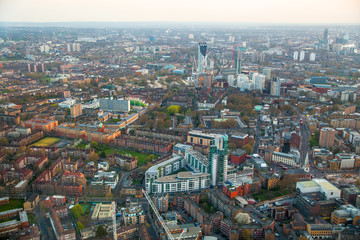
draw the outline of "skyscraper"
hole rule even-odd
[[[252,80],[254,85],[254,89],[257,90],[261,90],[265,89],[265,79],[266,79],[265,75],[256,73],[254,75],[253,73]]]
[[[328,31],[327,27],[324,31],[323,40],[324,44],[328,44]]]
[[[207,55],[207,44],[205,43],[199,43],[198,46],[198,63],[197,72],[196,83],[196,87],[198,87],[199,74],[200,76],[203,72],[204,73],[206,61]]]
[[[269,67],[263,69],[263,73],[265,76],[265,80],[270,80],[271,78],[271,68],[267,68]]]
[[[280,79],[277,77],[273,77],[271,83],[270,95],[276,96],[280,96]]]
[[[222,135],[222,137],[214,139],[213,143],[210,147],[209,152],[209,169],[211,185],[214,186],[221,185],[227,178],[227,174],[228,154],[227,156],[228,150],[228,136],[226,135]]]
[[[234,53],[233,66],[234,70],[235,68],[235,73],[238,74],[242,73],[241,72],[241,60],[242,54],[239,49],[235,49]]]

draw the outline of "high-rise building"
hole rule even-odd
[[[327,28],[324,30],[323,39],[324,44],[328,44],[328,30]]]
[[[266,79],[265,75],[256,73],[254,74],[253,74],[252,78],[253,78],[252,80],[254,84],[254,89],[257,90],[261,90],[265,89],[265,79]]]
[[[68,43],[67,46],[67,52],[71,52],[72,47],[70,43]]]
[[[122,99],[107,99],[103,98],[105,99],[100,99],[100,109],[103,110],[113,112],[129,112],[130,110],[130,100]]]
[[[277,77],[273,77],[271,81],[270,95],[276,96],[280,96],[280,79]]]
[[[296,61],[298,60],[298,55],[299,55],[298,51],[295,51],[293,54],[293,60]]]
[[[303,61],[305,58],[305,51],[301,51],[300,54],[299,61]]]
[[[73,43],[72,48],[73,52],[79,52],[80,50],[80,43]]]
[[[205,72],[205,67],[207,55],[207,44],[204,42],[198,44],[198,60],[197,73],[196,86],[198,86],[198,81],[199,75],[200,75]]]
[[[265,80],[270,80],[271,78],[271,70],[273,69],[266,67],[268,68],[264,68],[263,70],[263,74],[265,75]]]
[[[75,118],[81,115],[82,115],[82,104],[80,103],[76,104],[75,104],[70,107],[70,111],[72,119],[73,118]]]
[[[189,39],[194,39],[194,34],[189,34]]]
[[[240,50],[238,49],[237,48],[234,52],[233,67],[235,70],[236,74],[240,74],[241,72],[241,60],[242,54]]]
[[[310,55],[309,60],[311,61],[315,61],[316,55],[313,51]]]
[[[332,128],[322,128],[320,132],[320,134],[319,143],[320,147],[330,147],[334,146],[335,135],[336,131]]]
[[[210,147],[209,154],[209,169],[211,185],[214,186],[220,185],[225,182],[227,178],[228,150],[228,136],[226,135],[221,135],[223,136],[219,138],[215,138],[213,143]]]

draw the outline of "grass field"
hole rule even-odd
[[[24,200],[20,199],[10,199],[9,202],[9,204],[1,205],[0,208],[0,212],[9,210],[17,208],[23,208],[23,206]]]
[[[290,191],[285,189],[284,190],[280,190],[280,189],[278,190],[267,190],[269,191],[261,190],[259,193],[253,194],[253,196],[256,200],[263,201],[269,200],[274,198],[286,195],[291,193]]]
[[[89,214],[90,213],[91,205],[90,203],[83,203],[79,204],[81,205],[83,209],[85,214]]]
[[[132,150],[126,150],[122,149],[117,152],[120,154],[128,154],[134,157],[137,157],[139,167],[140,166],[144,165],[148,162],[152,161],[152,159],[155,159],[159,157],[157,155],[144,153],[131,151]]]
[[[38,141],[31,145],[36,146],[44,146],[42,147],[50,146],[60,141],[60,139],[59,138],[51,137],[46,137]]]

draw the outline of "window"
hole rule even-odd
[[[191,137],[190,140],[191,143],[193,143],[193,137]]]
[[[200,139],[200,144],[203,144],[203,139]]]

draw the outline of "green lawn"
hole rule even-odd
[[[291,192],[289,190],[285,189],[283,190],[278,189],[274,190],[265,191],[267,190],[261,190],[259,193],[253,194],[253,197],[257,200],[262,201],[271,200],[271,199],[279,197],[290,194]]]
[[[122,150],[118,150],[118,153],[121,154],[128,154],[134,157],[137,157],[139,167],[140,166],[144,165],[148,162],[150,162],[154,159],[158,158],[158,156],[157,155],[144,153],[121,149]]]
[[[115,149],[114,148],[110,148],[105,150],[104,151],[106,155],[107,156],[115,153]]]
[[[34,146],[42,146],[47,147],[45,146],[50,146],[60,141],[60,139],[59,138],[51,137],[46,137],[38,141],[31,145]]]
[[[9,210],[17,208],[23,208],[23,206],[24,200],[22,199],[10,199],[9,202],[9,204],[1,205],[0,208],[0,212]]]

